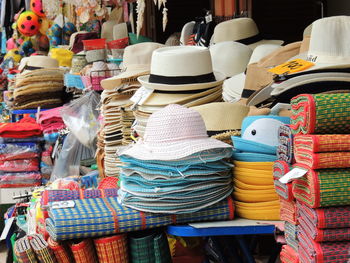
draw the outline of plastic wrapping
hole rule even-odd
[[[39,157],[40,153],[40,148],[38,144],[34,143],[0,143],[0,161],[6,161],[20,159],[30,159]]]
[[[7,172],[28,172],[39,171],[39,160],[37,159],[27,159],[23,160],[0,161],[0,171]]]
[[[41,185],[41,174],[38,172],[31,172],[27,173],[6,173],[0,174],[0,188],[7,188],[26,187],[37,186]]]
[[[98,131],[100,127],[98,119],[99,111],[98,113],[97,107],[100,101],[100,95],[93,91],[88,92],[80,98],[63,107],[61,114],[64,121],[66,125],[69,129],[78,139],[82,144],[93,150],[96,146],[96,142],[95,142]]]

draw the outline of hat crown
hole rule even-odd
[[[161,76],[171,77],[186,76],[199,76],[207,74],[213,73],[212,62],[210,54],[209,49],[204,47],[190,46],[178,46],[174,47],[167,47],[158,49],[154,51],[152,55],[151,68],[151,74]]]
[[[319,63],[327,63],[350,62],[350,16],[335,16],[320,19],[315,21],[312,25],[311,37],[309,50],[307,59],[312,62]]]
[[[150,65],[153,51],[159,48],[164,47],[164,45],[158,43],[152,42],[144,42],[146,43],[141,43],[127,46],[125,49],[123,57],[123,64],[124,68],[127,68],[131,66],[129,65]]]
[[[144,139],[145,143],[153,144],[157,144],[163,142],[169,143],[170,142],[176,142],[181,140],[192,139],[202,139],[208,137],[205,124],[200,114],[194,110],[175,104],[170,104],[164,108],[152,114],[148,120],[145,132]]]

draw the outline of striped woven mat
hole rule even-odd
[[[282,248],[280,255],[280,259],[282,263],[300,263],[298,253],[291,247],[287,245],[284,245]]]
[[[292,182],[285,184],[282,183],[278,180],[281,178],[287,173],[289,172],[291,167],[287,162],[283,161],[275,161],[274,164],[273,169],[273,173],[274,183],[275,189],[278,195],[282,198],[289,201],[294,200],[294,198],[292,190]]]

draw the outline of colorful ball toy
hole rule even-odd
[[[31,11],[24,11],[19,17],[17,21],[17,26],[20,33],[25,36],[31,36],[36,35],[39,31],[41,24],[40,26],[39,18],[36,14]]]

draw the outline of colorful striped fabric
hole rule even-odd
[[[274,164],[273,169],[273,173],[274,183],[275,189],[278,195],[282,198],[289,201],[294,200],[294,198],[292,188],[292,184],[291,182],[286,184],[281,183],[279,180],[281,178],[287,173],[289,172],[291,167],[287,162],[283,161],[275,161]]]
[[[194,213],[173,215],[169,214],[163,214],[145,213],[122,206],[116,197],[105,198],[83,199],[74,201],[74,207],[57,209],[50,209],[49,214],[50,218],[46,219],[47,231],[54,240],[64,240],[76,238],[80,238],[93,237],[153,228],[178,223],[185,223],[202,221],[229,220],[234,218],[234,208],[232,199],[230,197],[211,206]]]
[[[76,263],[94,263],[98,262],[94,246],[92,240],[88,239],[86,239],[78,243],[75,243],[71,244],[71,251],[72,251],[75,262]]]
[[[349,250],[350,246],[350,242],[330,242],[318,243],[314,241],[307,235],[306,231],[302,229],[298,234],[299,244],[299,255],[301,263],[348,263],[350,259],[350,255]]]
[[[297,205],[295,201],[296,200],[291,201],[287,201],[287,200],[281,198],[280,201],[280,208],[281,206],[280,214],[281,220],[284,221],[288,222],[292,224],[296,225],[298,224],[297,215]]]
[[[306,175],[293,181],[293,194],[298,201],[307,205],[313,208],[350,205],[350,169],[331,169],[311,170],[309,169]],[[294,167],[301,167],[305,169],[306,168],[298,164]]]
[[[142,232],[131,236],[129,242],[130,246],[130,250],[131,262],[144,263],[171,263],[172,261],[168,241],[166,235],[163,233],[159,233],[155,232],[151,233],[142,233]]]
[[[297,163],[305,166],[311,169],[316,169],[339,168],[350,168],[350,152],[334,152],[318,153],[314,153],[301,150],[297,147],[295,147],[295,158]]]
[[[38,262],[36,258],[35,254],[30,244],[30,242],[28,236],[24,236],[23,238],[18,239],[15,243],[14,248],[14,252],[16,256],[19,263],[36,263]]]
[[[295,225],[288,222],[285,222],[285,237],[287,245],[294,249],[293,250],[297,252],[298,250],[298,236],[297,238],[298,230],[298,225]]]
[[[313,227],[321,229],[330,228],[350,228],[350,206],[342,206],[334,207],[320,208],[314,209],[309,207],[304,204],[298,203],[298,212],[299,216],[305,218],[312,223]]]
[[[64,244],[63,244],[53,241],[51,237],[49,237],[47,242],[50,248],[53,252],[55,256],[58,263],[69,263],[73,262],[73,258],[70,249]]]
[[[40,263],[57,263],[57,261],[53,251],[50,248],[45,240],[42,235],[35,234],[30,236],[30,244]]]
[[[294,143],[296,148],[304,151],[316,153],[327,152],[350,152],[350,134],[326,134],[324,135],[296,135],[294,139]]]
[[[119,234],[121,235],[116,235],[108,237],[104,237],[96,239],[94,239],[94,242],[99,262],[110,263],[129,263],[127,238],[125,234]]]
[[[290,125],[281,125],[279,129],[278,134],[279,144],[277,148],[277,159],[283,161],[288,162],[286,163],[291,164],[294,162],[293,145],[293,138],[294,136],[290,127]]]
[[[284,245],[282,248],[280,255],[280,259],[282,263],[299,263],[299,256],[297,252],[294,249],[287,245]]]
[[[294,97],[291,101],[292,112],[291,125],[294,134],[348,134],[350,129],[350,93],[338,93],[336,94],[304,94]]]

